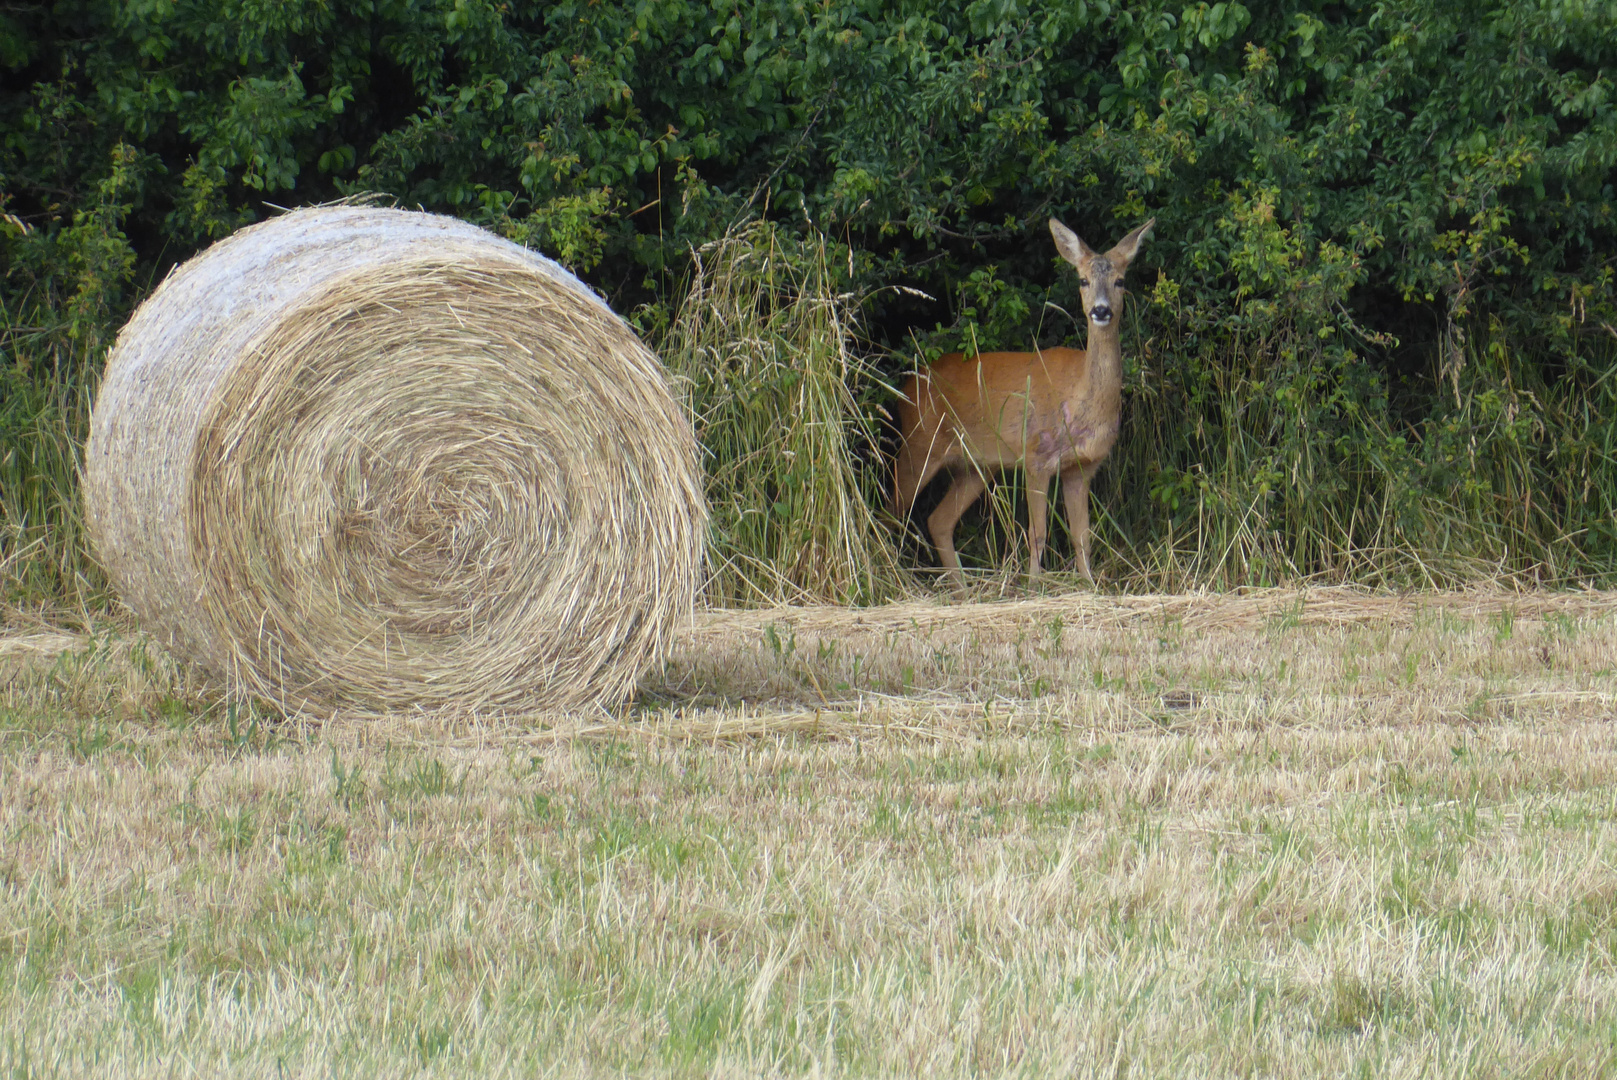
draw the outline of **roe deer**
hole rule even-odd
[[[1030,576],[1039,576],[1045,543],[1050,479],[1060,473],[1065,510],[1075,541],[1079,568],[1090,581],[1088,491],[1091,478],[1117,439],[1121,406],[1122,364],[1119,334],[1123,275],[1154,224],[1154,218],[1134,229],[1105,254],[1096,254],[1075,234],[1052,217],[1049,226],[1060,254],[1076,268],[1089,328],[1087,349],[1053,348],[1031,353],[948,354],[907,381],[898,405],[901,445],[896,458],[892,510],[901,520],[908,515],[919,492],[943,468],[954,472],[950,488],[926,524],[941,559],[956,587],[964,585],[953,537],[959,517],[986,490],[986,471],[1020,466],[1026,471],[1029,512]]]

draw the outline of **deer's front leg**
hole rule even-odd
[[[1030,578],[1036,578],[1042,574],[1042,557],[1047,539],[1048,513],[1048,490],[1053,473],[1035,468],[1030,465],[1026,472],[1029,513]]]
[[[1088,496],[1090,480],[1097,466],[1093,464],[1078,463],[1062,473],[1063,502],[1069,525],[1073,535],[1079,569],[1090,582],[1094,582],[1090,561]]]

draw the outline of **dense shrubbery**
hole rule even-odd
[[[1042,221],[1054,213],[1098,245],[1154,213],[1157,235],[1141,258],[1125,335],[1132,362],[1124,440],[1096,487],[1101,570],[1138,584],[1237,583],[1311,574],[1373,582],[1447,580],[1503,570],[1560,580],[1610,579],[1617,566],[1617,319],[1612,277],[1617,248],[1617,3],[1560,0],[1483,4],[1462,0],[1275,4],[981,0],[950,11],[931,3],[377,0],[367,2],[67,1],[9,6],[0,16],[0,308],[0,481],[11,577],[44,592],[84,589],[73,528],[71,440],[104,346],[130,305],[171,263],[267,209],[371,190],[470,218],[561,258],[654,328],[671,322],[691,250],[750,215],[835,244],[836,287],[864,295],[867,336],[898,354],[1081,339]]]

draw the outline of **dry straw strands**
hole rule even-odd
[[[909,576],[899,567],[888,529],[873,514],[875,472],[858,464],[880,439],[875,413],[858,398],[880,378],[869,358],[854,348],[856,297],[837,291],[831,244],[819,233],[797,241],[763,219],[738,226],[693,253],[692,282],[666,339],[665,356],[686,387],[708,467],[712,536],[706,598],[711,604],[864,603],[905,593]]]
[[[1599,618],[1617,613],[1617,591],[1518,592],[1486,588],[1461,591],[1398,594],[1368,591],[1351,586],[1249,588],[1233,593],[1207,592],[1109,595],[1091,592],[1075,592],[1023,600],[962,604],[933,599],[901,602],[859,609],[820,605],[702,611],[679,636],[679,648],[693,652],[715,649],[735,638],[757,639],[770,626],[779,634],[800,634],[805,642],[907,633],[947,636],[948,642],[1009,640],[1049,626],[1056,619],[1068,630],[1096,630],[1172,624],[1189,631],[1223,630],[1257,633],[1276,626],[1345,627],[1379,624],[1403,626],[1418,618],[1448,615],[1461,618]]]
[[[289,708],[564,709],[622,701],[692,607],[706,517],[693,435],[656,358],[600,300],[553,262],[459,220],[418,213],[349,205],[298,210],[236,234],[176,270],[133,316],[112,352],[92,420],[85,480],[86,510],[98,554],[129,607],[178,653]]]

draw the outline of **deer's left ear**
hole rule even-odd
[[[1136,255],[1140,246],[1150,234],[1155,221],[1154,217],[1130,232],[1116,244],[1108,256],[1116,264],[1127,266]]]
[[[1050,230],[1060,253],[1073,267],[1078,267],[1082,261],[1094,257],[1094,253],[1074,232],[1053,217],[1048,220]]]

